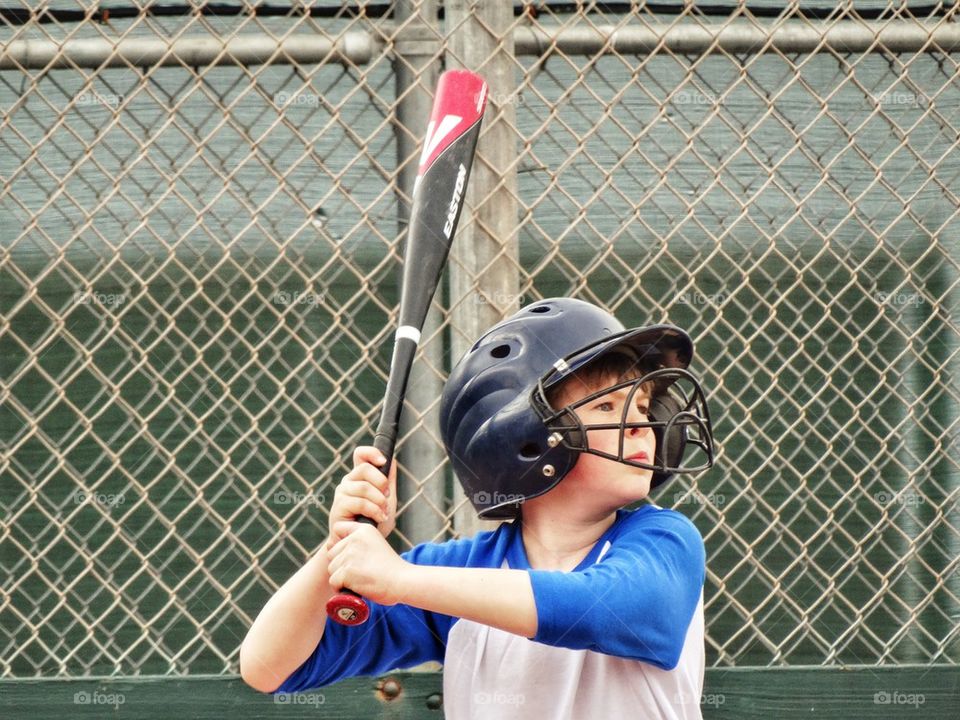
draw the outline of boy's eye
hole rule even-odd
[[[601,412],[611,412],[617,409],[616,404],[612,401],[600,401],[594,407],[594,409]],[[645,401],[641,401],[637,406],[639,412],[644,415],[647,415],[649,411],[649,404]]]

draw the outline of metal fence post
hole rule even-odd
[[[458,65],[481,73],[488,82],[490,95],[476,162],[468,190],[467,207],[472,213],[464,221],[453,246],[450,267],[450,290],[452,363],[456,361],[483,331],[515,310],[519,303],[517,165],[518,159],[514,101],[517,97],[514,53],[512,4],[504,1],[479,3],[457,0],[446,5],[446,20],[448,31],[448,67]],[[454,529],[458,534],[471,535],[486,525],[478,520],[458,484],[454,483]]]
[[[400,438],[408,437],[401,447],[399,456],[403,477],[398,478],[399,529],[414,544],[438,538],[446,524],[444,514],[445,491],[443,474],[444,450],[431,432],[419,432],[418,428],[436,428],[440,396],[443,384],[443,339],[441,314],[435,301],[425,322],[419,358],[412,368],[400,431]],[[397,93],[396,124],[398,166],[397,181],[398,209],[401,228],[406,229],[411,206],[421,140],[432,105],[432,92],[439,74],[435,59],[441,47],[439,33],[436,27],[437,8],[435,0],[405,0],[398,4],[397,13],[399,27],[396,38],[394,66]]]

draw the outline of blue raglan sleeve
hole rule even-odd
[[[705,577],[705,552],[702,538],[691,521],[676,511],[656,509],[648,513],[633,513],[600,561],[581,570],[570,572],[530,570],[530,575],[538,617],[538,629],[534,640],[550,645],[575,649],[584,649],[647,662],[668,671],[677,665],[691,620],[699,602]]]
[[[321,641],[308,659],[282,683],[275,693],[297,692],[327,685],[349,677],[375,675],[432,661],[443,661],[447,635],[455,618],[421,610],[407,605],[384,606],[367,600],[371,615],[364,625],[349,627],[328,620]],[[424,565],[465,567],[473,560],[477,545],[484,546],[488,532],[471,540],[460,540],[439,544],[426,543],[402,554],[403,558],[415,564]]]

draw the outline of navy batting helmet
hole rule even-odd
[[[661,324],[627,330],[613,315],[590,303],[568,298],[554,298],[531,304],[487,331],[453,368],[442,395],[440,414],[441,435],[456,474],[478,514],[485,519],[516,518],[521,502],[549,491],[572,469],[582,451],[653,470],[652,487],[662,484],[674,474],[700,471],[713,465],[713,442],[706,400],[697,378],[686,370],[693,355],[693,343],[685,331],[671,325]],[[613,353],[623,353],[635,361],[638,376],[561,408],[553,407],[548,398],[551,389],[586,366]],[[574,410],[578,406],[615,388],[633,386],[619,423],[613,426],[581,425]],[[651,427],[657,439],[656,458],[649,464],[623,458],[623,431],[630,427]],[[590,449],[586,430],[620,428],[620,451],[616,456]],[[634,393],[646,382],[654,388],[646,423],[628,423],[626,417]],[[696,466],[683,465],[684,451],[693,444],[702,452]]]

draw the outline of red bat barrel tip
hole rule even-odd
[[[459,137],[479,121],[484,112],[487,96],[487,84],[481,76],[471,71],[455,69],[446,71],[440,76],[435,101],[428,125],[428,129],[420,159],[418,175],[422,176],[425,171],[439,155]]]
[[[483,114],[487,98],[488,86],[483,77],[469,70],[456,69],[445,71],[440,77],[437,94],[438,98],[451,95],[469,99],[474,109],[474,113],[477,117]]]

